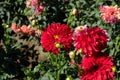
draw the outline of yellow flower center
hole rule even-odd
[[[58,39],[59,38],[58,35],[54,35],[54,39]]]

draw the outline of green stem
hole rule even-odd
[[[56,80],[60,80],[60,76],[57,70],[56,75]]]

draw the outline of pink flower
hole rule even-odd
[[[39,16],[43,11],[45,7],[41,2],[40,0],[27,0],[26,2],[26,6],[31,9],[33,6],[35,8],[35,12],[34,12],[36,16]]]
[[[120,18],[120,9],[116,6],[100,6],[99,8],[101,12],[102,19],[108,23],[113,23],[111,24],[118,22]]]
[[[19,31],[25,35],[32,35],[33,31],[34,32],[30,26],[22,25],[23,26],[19,29],[22,31]]]
[[[80,70],[82,67],[83,70],[81,74],[79,73],[81,76],[81,80],[115,80],[113,76],[114,76],[114,72],[112,68],[113,66],[114,68],[114,65],[112,61],[113,61],[113,58],[109,56],[105,55],[98,55],[100,56],[88,57],[83,58],[83,59],[80,65],[79,66]],[[102,54],[104,53],[99,53]]]
[[[38,12],[42,12],[44,8],[44,5],[40,5],[42,6],[36,6],[36,11]]]
[[[30,28],[32,27],[25,25],[21,25],[23,26],[19,28],[16,23],[12,23],[11,27],[14,32],[17,33],[21,33],[27,36],[34,36],[39,37],[41,33],[40,30],[39,30],[35,28]]]
[[[57,23],[53,23],[51,24],[42,32],[41,39],[41,44],[44,49],[48,52],[53,52],[54,54],[58,54],[60,50],[61,46],[62,48],[63,46],[66,51],[68,49],[71,48],[72,42],[72,37],[73,33],[72,30],[67,26],[69,25]]]
[[[16,23],[12,23],[11,27],[14,32],[17,33],[20,31],[20,30],[17,25]]]
[[[42,11],[43,13],[44,7],[44,5],[40,5],[42,6],[36,6],[36,15],[39,15]]]
[[[40,0],[32,0],[32,6],[38,6],[40,2]]]
[[[77,51],[81,51],[82,53],[82,54],[91,56],[92,55],[106,48],[107,46],[107,41],[109,40],[108,35],[106,31],[107,30],[102,29],[98,27],[92,27],[88,28],[84,27],[84,28],[79,30],[75,30],[74,40],[74,44],[75,48]]]

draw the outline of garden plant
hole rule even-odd
[[[120,80],[120,0],[0,0],[0,80]]]

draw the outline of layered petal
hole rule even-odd
[[[98,27],[92,27],[88,28],[84,28],[80,30],[75,30],[74,41],[74,45],[76,50],[79,51],[81,49],[82,50],[82,54],[91,56],[92,55],[106,48],[107,46],[107,41],[109,40],[106,30],[102,29]]]
[[[113,23],[111,24],[118,22],[120,18],[120,8],[119,8],[116,6],[100,6],[99,8],[101,12],[101,15],[102,19],[108,23]]]
[[[109,56],[105,55],[98,55],[100,56],[88,57],[83,58],[83,59],[80,65],[79,64],[79,68],[82,68],[83,70],[84,71],[80,74],[82,75],[81,80],[115,80],[114,75],[114,70],[113,72],[112,67],[116,66],[113,64],[113,58]],[[102,52],[101,54],[103,54]]]

